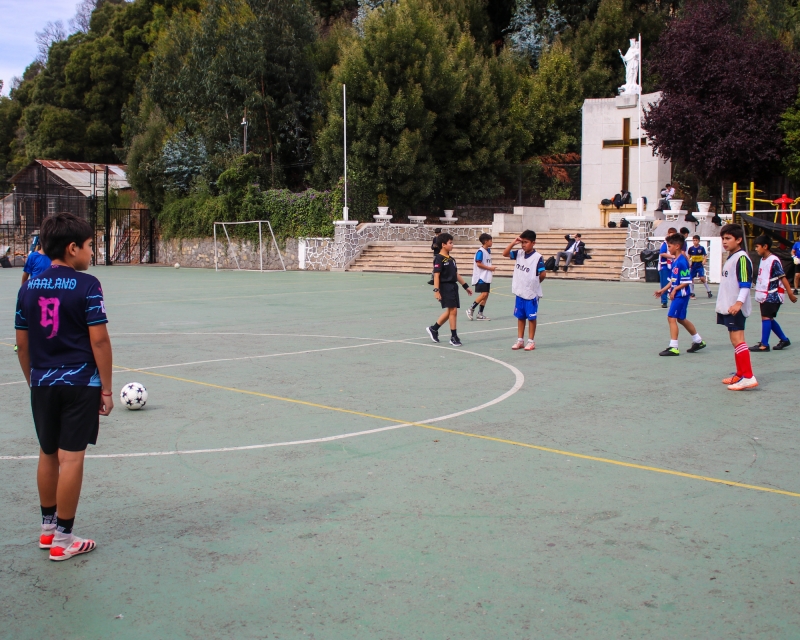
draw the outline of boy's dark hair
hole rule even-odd
[[[679,233],[675,233],[666,237],[666,241],[668,245],[683,245],[685,241],[684,237]]]
[[[741,225],[733,224],[726,224],[721,228],[719,233],[720,237],[725,235],[729,235],[738,240],[743,240],[744,236],[744,233]]]
[[[768,250],[772,248],[772,242],[771,238],[767,236],[762,234],[755,239],[754,244],[757,245],[765,246]]]
[[[693,240],[694,239],[700,240],[701,239],[699,235],[698,236],[697,234],[693,236]]]
[[[689,228],[683,227],[680,229],[680,233],[683,235],[688,235],[690,232]]]
[[[582,237],[580,233],[576,233],[575,236],[575,238],[580,238]]]
[[[492,236],[490,234],[486,233],[482,233],[479,237],[478,239],[481,244],[484,244],[487,240],[492,240]]]
[[[454,240],[453,236],[451,234],[444,232],[446,233],[441,233],[438,237],[438,243],[440,246],[443,245],[448,242]]]
[[[671,235],[677,233],[677,229],[673,227],[670,227],[667,231],[667,235]]]
[[[441,228],[435,228],[434,231],[434,233],[438,235],[439,234],[442,232]]]
[[[520,234],[520,238],[534,242],[536,241],[536,233],[532,230],[525,230]]]
[[[40,240],[45,254],[52,260],[63,259],[68,246],[73,242],[79,247],[83,247],[84,243],[93,236],[93,229],[86,220],[69,213],[58,213],[45,219],[41,225]]]

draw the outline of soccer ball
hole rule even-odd
[[[175,263],[174,267],[177,269],[181,268],[179,263]]]
[[[125,384],[120,393],[120,400],[125,407],[130,410],[137,410],[144,407],[148,397],[148,393],[145,387],[141,383],[135,382]]]

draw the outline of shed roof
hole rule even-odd
[[[126,175],[127,165],[99,164],[51,160],[41,160],[37,159],[10,179],[11,184],[18,182],[18,177],[28,168],[34,164],[39,164],[68,185],[79,191],[85,196],[92,196],[92,184],[96,185],[96,189],[101,190],[104,186],[104,176],[105,168],[108,167],[109,173],[109,188],[118,190],[131,188]],[[95,174],[94,180],[91,174]]]

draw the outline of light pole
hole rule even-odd
[[[343,106],[344,138],[344,185],[344,195],[343,218],[344,221],[349,220],[349,210],[347,204],[347,127],[346,100],[346,85],[343,83]]]
[[[243,130],[243,152],[245,156],[247,153],[247,142],[248,122],[246,116],[246,112],[247,110],[245,106],[243,119],[241,123]]]

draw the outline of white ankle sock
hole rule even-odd
[[[692,335],[692,342],[695,343],[701,343],[702,341],[702,339],[699,333]]]
[[[679,345],[679,341],[677,340],[670,340],[670,348],[678,348]]]

